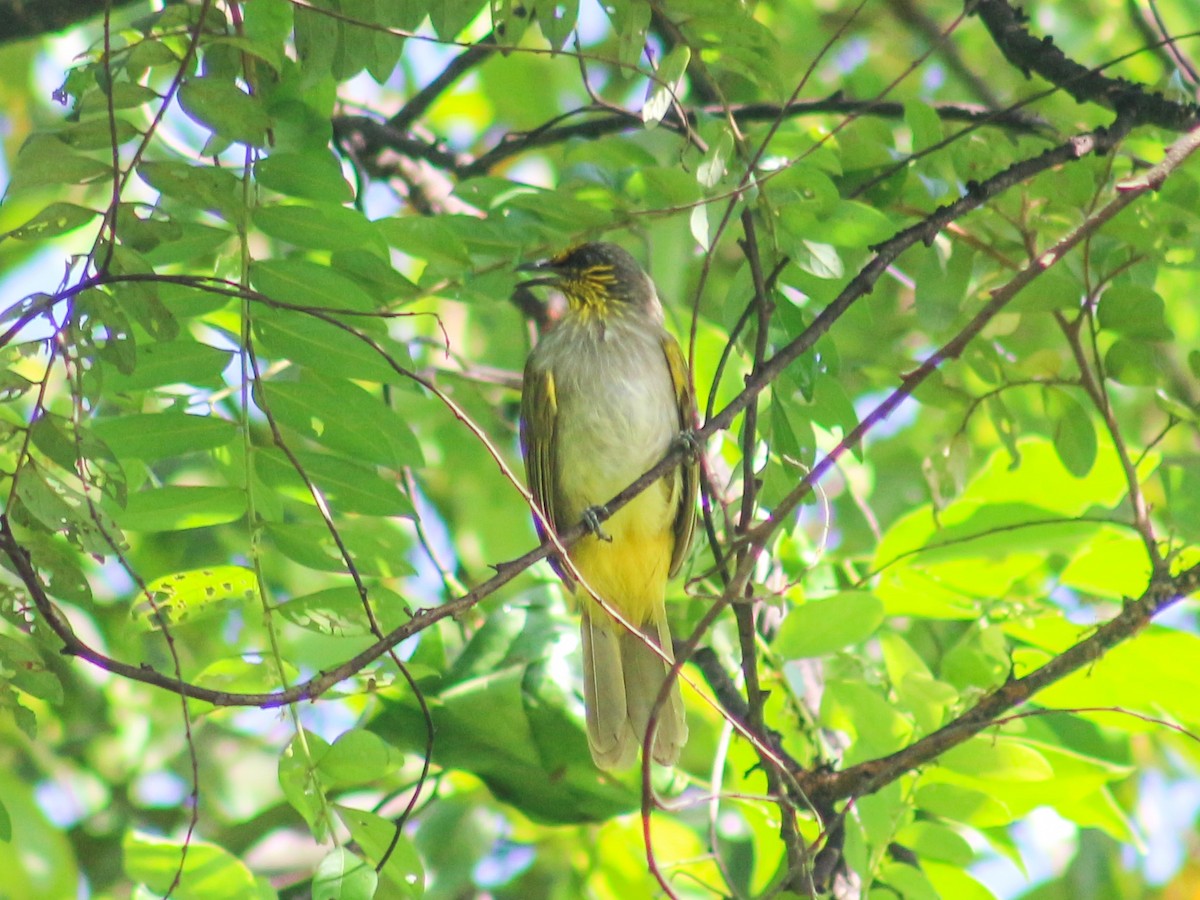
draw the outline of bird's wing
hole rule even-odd
[[[554,461],[557,439],[557,399],[552,371],[536,368],[532,356],[525,368],[520,420],[520,437],[528,485],[534,500],[551,527],[557,532],[554,505],[555,490]],[[552,556],[550,561],[553,568],[570,588],[572,583],[559,562]],[[541,522],[535,518],[535,526],[540,539],[545,542],[547,535]]]
[[[677,573],[690,548],[695,525],[696,515],[695,507],[699,482],[699,465],[696,456],[690,453],[681,465],[681,494],[674,524],[675,542],[669,572],[672,577]],[[691,431],[693,427],[691,388],[687,365],[681,347],[672,335],[664,333],[662,345],[674,389],[678,412],[678,424],[681,431]]]

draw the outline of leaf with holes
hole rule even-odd
[[[145,598],[132,609],[131,616],[135,623],[147,630],[206,620],[256,600],[259,596],[254,570],[240,566],[226,565],[174,573],[154,580],[146,586],[151,598]]]

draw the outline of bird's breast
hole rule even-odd
[[[662,458],[679,429],[677,400],[662,346],[663,332],[653,325],[609,321],[599,328],[599,322],[563,323],[538,346],[540,361],[553,372],[558,408],[556,422],[557,502],[563,506],[564,521],[575,521],[588,506],[604,503]],[[657,530],[674,517],[665,493],[652,487],[647,494],[661,496],[660,511],[646,523]]]

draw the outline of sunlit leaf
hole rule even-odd
[[[172,895],[180,900],[232,900],[264,897],[251,872],[242,862],[222,848],[193,837],[186,845],[181,842],[137,832],[128,832],[122,844],[123,868],[130,878],[161,894],[173,887]]]
[[[178,572],[158,578],[148,584],[146,589],[148,594],[132,611],[135,621],[146,628],[163,628],[170,625],[201,621],[253,602],[258,596],[258,585],[252,570],[242,566],[222,565],[209,568]]]
[[[247,512],[247,498],[244,491],[233,488],[167,485],[154,490],[140,491],[131,495],[125,508],[116,518],[123,529],[135,531],[174,531],[203,527],[236,521]]]
[[[672,48],[663,58],[656,69],[655,78],[649,85],[646,99],[642,109],[642,119],[645,124],[652,127],[661,121],[677,98],[691,55],[690,47],[681,43]]]
[[[807,601],[790,612],[776,637],[775,648],[785,659],[819,656],[862,641],[871,635],[883,619],[883,605],[871,593],[846,591],[827,598]]]

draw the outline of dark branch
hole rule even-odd
[[[1053,37],[1036,38],[1026,29],[1026,15],[1015,10],[1004,0],[980,0],[974,10],[984,23],[997,46],[1008,61],[1028,75],[1035,73],[1066,92],[1080,103],[1096,103],[1131,118],[1134,125],[1155,125],[1173,131],[1185,131],[1200,121],[1200,107],[1193,103],[1180,103],[1167,100],[1161,93],[1148,93],[1143,85],[1120,78],[1108,77],[1069,58],[1053,42]]]
[[[333,119],[334,132],[339,141],[353,148],[356,158],[370,167],[371,174],[382,177],[390,176],[392,167],[380,157],[388,150],[427,161],[446,169],[463,179],[483,174],[505,160],[536,148],[558,144],[574,138],[591,139],[645,128],[640,116],[605,110],[573,124],[556,126],[508,136],[500,143],[476,158],[452,152],[442,144],[420,139],[409,132],[395,127],[393,123],[407,112],[407,106],[398,117],[387,123],[360,116],[340,116]],[[740,126],[810,115],[868,115],[890,118],[903,118],[905,108],[899,103],[858,101],[834,95],[823,100],[793,103],[786,105],[760,103],[731,106],[728,112]],[[983,107],[964,104],[935,105],[938,115],[945,121],[991,126],[1022,134],[1043,133],[1047,128],[1039,118],[1017,111],[991,111]],[[725,116],[724,107],[711,106],[688,111],[688,126],[693,127],[701,117]]]
[[[0,0],[0,44],[58,32],[103,14],[109,4],[114,9],[141,4],[149,6],[146,0],[31,0]]]
[[[386,123],[398,132],[404,132],[456,81],[465,73],[488,58],[496,49],[494,33],[490,33],[450,62],[444,70],[404,104],[400,111]]]
[[[1126,603],[1121,612],[1091,635],[1024,677],[1009,680],[952,722],[892,755],[863,763],[838,772],[819,771],[795,773],[797,780],[810,798],[820,798],[827,802],[869,794],[895,780],[899,775],[929,762],[948,750],[989,727],[1005,713],[1028,701],[1039,691],[1096,661],[1114,646],[1134,636],[1159,613],[1185,596],[1200,590],[1200,564],[1171,577],[1164,576],[1153,580],[1140,598]]]

